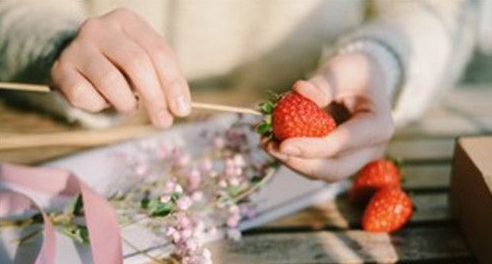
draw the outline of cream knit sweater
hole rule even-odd
[[[369,2],[360,0],[274,0],[264,1],[228,0],[110,1],[42,1],[0,0],[0,81],[49,82],[49,68],[64,45],[70,41],[82,21],[89,16],[102,14],[115,8],[124,6],[138,13],[163,34],[174,49],[184,73],[193,86],[221,84],[239,89],[290,87],[291,83],[315,70],[320,60],[346,52],[365,52],[374,57],[385,70],[384,76],[389,92],[394,97],[394,117],[397,124],[404,124],[419,116],[431,102],[435,101],[441,92],[454,84],[476,47],[486,51],[492,50],[492,1],[484,0],[419,0],[413,1],[397,0],[382,0]],[[72,108],[58,95],[29,95],[24,97],[70,119],[75,119],[89,126],[103,126],[111,124],[110,119],[98,117]]]

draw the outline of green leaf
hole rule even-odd
[[[82,215],[82,211],[83,205],[82,198],[80,194],[78,194],[72,198],[65,209],[65,212],[69,214],[76,215]]]
[[[89,243],[89,234],[86,226],[80,225],[73,225],[73,226],[61,228],[59,231],[76,241],[80,243]]]
[[[165,203],[163,203],[157,200],[158,199],[153,199],[148,203],[147,208],[148,211],[151,216],[165,216],[169,214],[172,210],[174,207],[172,203],[171,202]]]
[[[176,192],[172,194],[171,197],[171,201],[176,202],[181,196],[181,194],[180,193],[176,193]]]
[[[147,197],[144,197],[141,201],[141,207],[144,209],[148,209],[148,205],[150,201],[151,200]]]
[[[259,134],[265,134],[271,131],[271,124],[267,123],[260,123],[262,124],[258,125],[256,129]]]
[[[80,240],[83,243],[89,243],[89,235],[88,230],[86,226],[78,225],[77,226],[74,233]]]
[[[274,107],[273,103],[269,101],[265,103],[264,102],[261,106],[261,109],[264,114],[269,114],[273,111]]]
[[[242,191],[243,190],[239,187],[229,187],[227,191],[228,191],[230,197],[234,197],[241,193]]]

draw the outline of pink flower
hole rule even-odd
[[[138,176],[142,176],[146,174],[148,170],[148,166],[146,164],[142,163],[141,163],[136,167],[135,172]]]
[[[226,181],[224,180],[220,180],[218,184],[221,188],[226,188],[228,185]]]
[[[240,219],[240,216],[238,214],[234,214],[229,217],[228,216],[227,222],[227,226],[233,228],[237,227],[239,223]]]
[[[208,172],[212,170],[213,166],[213,164],[210,158],[207,158],[203,160],[201,164],[201,170],[205,172]]]
[[[191,237],[193,233],[194,232],[190,229],[184,229],[181,233],[182,238],[187,239]]]
[[[192,200],[187,196],[183,196],[177,200],[176,204],[178,208],[178,209],[183,210],[183,211],[188,209],[192,204]]]
[[[176,185],[174,189],[174,192],[177,193],[182,193],[183,191],[183,189],[181,185],[177,184]]]
[[[187,180],[188,186],[187,185],[188,190],[195,190],[199,188],[201,181],[201,175],[200,171],[196,169],[192,169],[188,174],[187,176]]]
[[[165,235],[169,237],[174,235],[175,232],[176,234],[177,230],[173,227],[168,227],[166,230],[166,231]]]
[[[240,184],[240,180],[236,177],[233,177],[228,180],[228,181],[231,186],[238,186]]]
[[[176,182],[173,180],[168,180],[166,183],[165,187],[164,188],[164,192],[168,194],[173,193],[175,190],[176,186]]]
[[[182,229],[190,228],[192,226],[192,222],[186,214],[182,212],[176,214],[176,222],[178,226]]]
[[[215,148],[220,149],[224,147],[225,143],[224,139],[222,137],[218,136],[216,138],[215,136],[213,143]]]
[[[167,157],[168,153],[168,151],[166,147],[162,145],[160,146],[162,147],[158,148],[157,152],[157,156],[159,159],[163,159]]]
[[[228,209],[229,213],[234,214],[236,214],[240,212],[240,207],[237,205],[231,205]]]
[[[160,202],[163,203],[168,203],[170,201],[171,197],[170,195],[162,195],[160,198]]]
[[[201,201],[202,201],[204,197],[203,192],[199,191],[194,192],[191,196],[192,200],[196,202]]]
[[[233,158],[234,164],[235,166],[243,168],[246,164],[245,160],[243,156],[243,155],[238,153],[239,154],[235,154]]]
[[[178,158],[176,163],[178,164],[176,165],[183,167],[189,164],[191,160],[191,159],[190,155],[186,154],[184,154]]]

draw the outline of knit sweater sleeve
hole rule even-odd
[[[84,10],[82,1],[56,1],[50,0],[40,1],[8,0],[0,0],[0,81],[17,81],[39,83],[47,83],[49,80],[49,71],[54,60],[60,51],[68,42],[74,36],[83,16]]]
[[[377,0],[370,3],[368,21],[355,31],[341,38],[330,57],[338,53],[360,51],[365,52],[379,63],[383,70],[388,93],[393,101],[393,116],[396,124],[400,126],[419,117],[426,108],[437,100],[440,93],[454,84],[471,56],[476,40],[476,14],[478,10],[476,2],[467,0],[441,1],[422,0],[418,1],[405,1]]]

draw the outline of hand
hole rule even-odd
[[[80,28],[75,38],[68,47],[64,49],[60,56],[51,69],[51,75],[54,85],[60,89],[71,104],[88,111],[96,112],[111,106],[123,113],[132,111],[137,105],[136,93],[140,97],[153,124],[162,127],[167,127],[172,124],[173,116],[184,116],[190,113],[190,94],[188,86],[179,68],[172,50],[161,36],[156,32],[143,20],[135,14],[124,9],[119,9],[100,17],[88,19]]]
[[[334,57],[321,67],[319,73],[308,81],[298,81],[293,86],[293,90],[310,99],[322,108],[334,103],[342,104],[350,113],[350,118],[325,137],[321,138],[294,138],[285,140],[280,143],[270,142],[265,147],[268,152],[292,169],[312,179],[319,179],[329,182],[340,180],[355,173],[368,162],[381,157],[384,153],[386,143],[390,140],[394,132],[394,126],[390,109],[390,100],[384,89],[380,69],[374,60],[362,54],[351,54]]]

